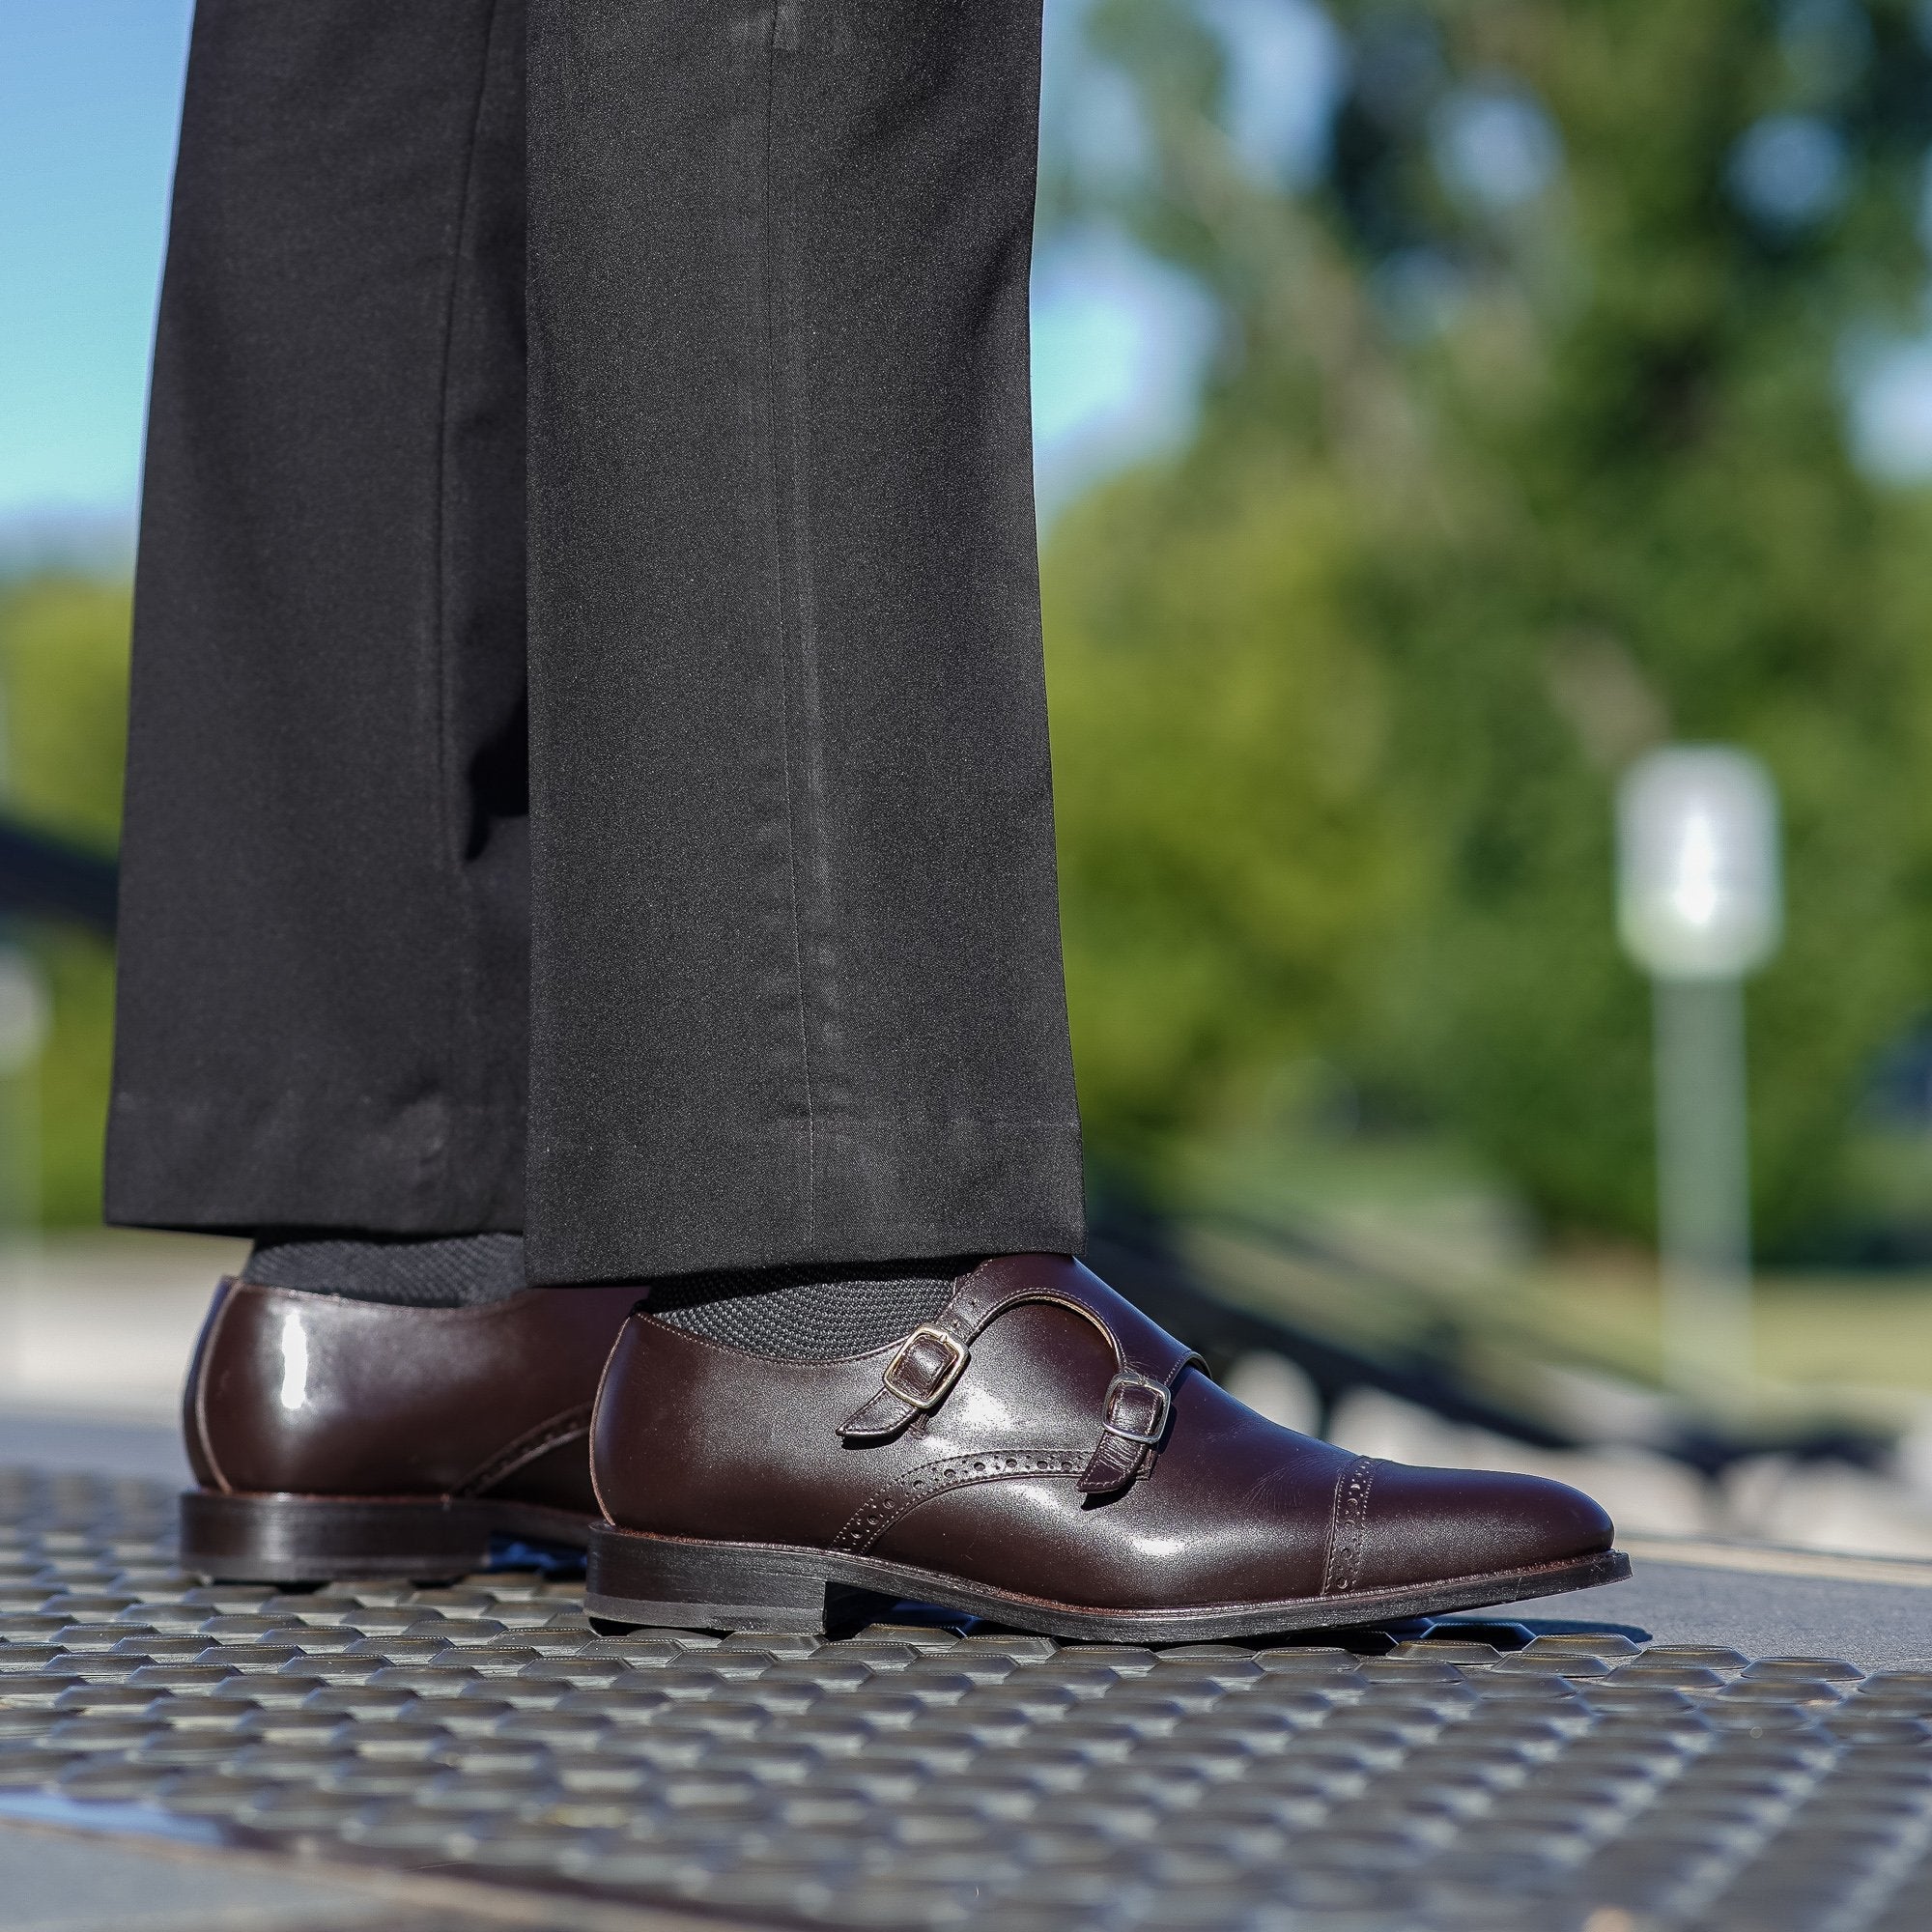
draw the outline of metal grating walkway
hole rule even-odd
[[[1531,1638],[1522,1626],[1456,1620],[1272,1648],[1210,1644],[1162,1652],[1071,1643],[926,1621],[875,1625],[849,1639],[652,1632],[602,1638],[586,1625],[575,1586],[532,1571],[497,1571],[446,1588],[340,1585],[308,1595],[190,1583],[169,1566],[173,1496],[146,1484],[0,1470],[0,1817],[32,1793],[149,1807],[262,1843],[710,1911],[732,1922],[1053,1932],[1145,1927],[1286,1932],[1635,1932],[1688,1925],[1721,1932],[1926,1932],[1932,1910],[1932,1671],[1870,1674],[1833,1659],[1760,1659],[1584,1631]]]

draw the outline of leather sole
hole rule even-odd
[[[1492,1605],[1612,1583],[1630,1576],[1630,1559],[1614,1549],[1529,1568],[1323,1597],[1205,1605],[1174,1610],[1095,1609],[1019,1595],[907,1565],[810,1548],[672,1538],[598,1523],[590,1531],[584,1608],[592,1618],[611,1624],[720,1630],[825,1630],[861,1617],[865,1600],[914,1601],[967,1612],[1010,1627],[1063,1637],[1155,1644],[1229,1639],[1349,1626]]]
[[[484,1498],[337,1498],[290,1493],[240,1494],[196,1490],[183,1492],[180,1508],[180,1567],[211,1581],[320,1582],[357,1577],[398,1577],[422,1581],[460,1576],[487,1567],[494,1536],[582,1550],[591,1520],[572,1512],[534,1504]]]

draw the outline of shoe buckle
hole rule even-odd
[[[1171,1394],[1165,1385],[1135,1370],[1123,1368],[1115,1377],[1108,1391],[1103,1431],[1126,1440],[1148,1446],[1156,1445],[1166,1431],[1171,1413]],[[1151,1399],[1151,1417],[1146,1430],[1135,1430],[1116,1420],[1117,1406],[1122,1397],[1139,1394]]]
[[[937,1406],[957,1382],[971,1356],[967,1346],[946,1330],[928,1324],[915,1328],[885,1371],[882,1379],[886,1391],[914,1408],[927,1410]],[[946,1353],[945,1366],[936,1373],[922,1360],[923,1346],[935,1344]]]

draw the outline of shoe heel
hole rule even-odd
[[[487,1514],[468,1501],[324,1499],[285,1494],[230,1494],[191,1490],[181,1496],[179,1567],[214,1582],[317,1583],[355,1577],[397,1577],[424,1581],[458,1577],[486,1568],[490,1558],[491,1526]]]
[[[859,1620],[880,1598],[829,1580],[815,1551],[752,1545],[714,1543],[663,1537],[598,1524],[590,1531],[585,1578],[585,1610],[596,1623],[731,1632],[753,1630],[818,1633]]]

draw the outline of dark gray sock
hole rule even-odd
[[[944,1308],[956,1278],[977,1264],[978,1256],[952,1259],[858,1264],[842,1267],[812,1264],[663,1278],[649,1284],[646,1312],[675,1327],[746,1351],[785,1359],[820,1361],[866,1353],[903,1337]]]
[[[383,1236],[313,1236],[278,1232],[260,1235],[242,1277],[260,1285],[327,1293],[363,1300],[422,1307],[478,1306],[507,1298],[527,1286],[523,1236],[501,1233],[426,1239]]]

